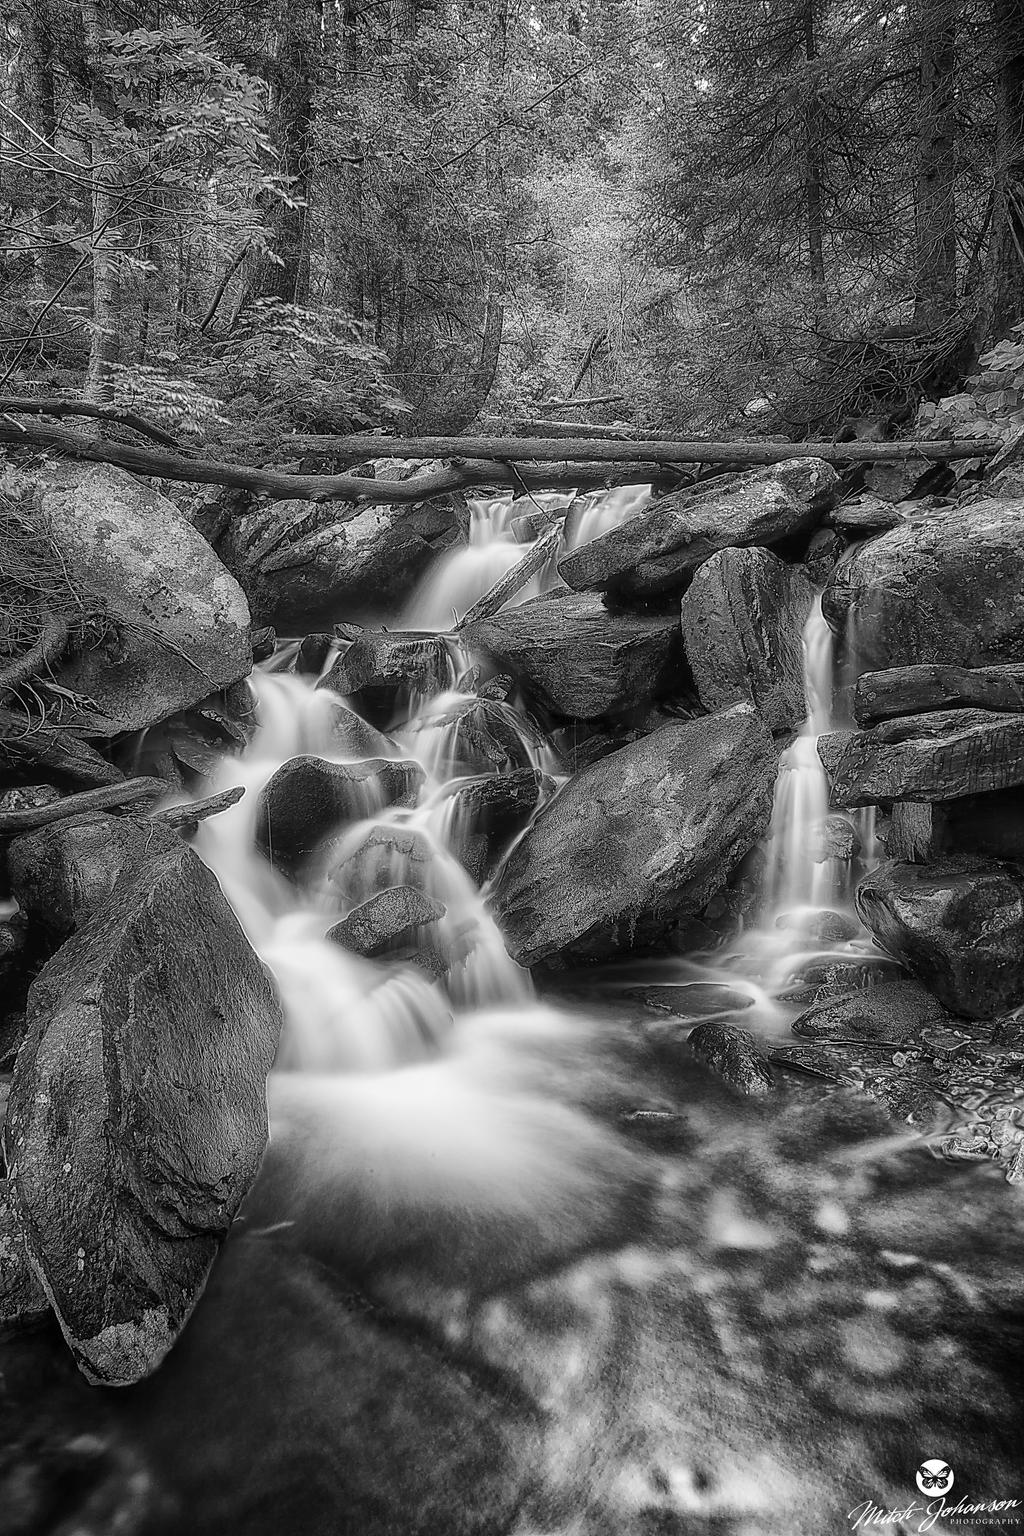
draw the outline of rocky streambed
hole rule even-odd
[[[1019,1497],[1020,1184],[1024,1182],[1024,755],[1024,501],[997,484],[948,500],[889,502],[816,461],[798,460],[650,502],[506,505],[496,524],[514,559],[561,525],[525,594],[441,631],[399,628],[417,582],[459,552],[467,520],[449,503],[405,510],[175,505],[114,470],[9,471],[2,482],[11,574],[2,607],[14,666],[62,618],[65,641],[0,696],[4,1160],[0,1199],[0,1481],[16,1530],[236,1531],[841,1530],[860,1499],[904,1503],[927,1454],[943,1455],[978,1496]],[[835,649],[835,700],[808,698],[808,613]]]

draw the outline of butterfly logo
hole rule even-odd
[[[954,1480],[954,1474],[950,1465],[938,1459],[931,1459],[922,1463],[916,1474],[916,1481],[919,1491],[924,1494],[943,1495],[951,1490]]]

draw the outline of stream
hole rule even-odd
[[[451,688],[439,697],[415,698],[386,726],[393,756],[422,770],[413,805],[365,804],[363,818],[338,828],[321,863],[297,882],[273,867],[255,843],[260,790],[299,753],[345,764],[361,755],[338,748],[336,696],[291,670],[298,645],[284,646],[253,677],[259,727],[243,757],[225,759],[210,792],[243,783],[242,802],[202,824],[197,844],[279,988],[287,1026],[269,1092],[273,1141],[261,1176],[182,1342],[152,1382],[102,1398],[92,1531],[510,1533],[514,1536],[818,1536],[880,1524],[897,1531],[1001,1530],[1024,1521],[1020,1355],[1024,1217],[1019,1196],[990,1165],[948,1165],[867,1098],[792,1075],[771,1102],[741,1100],[680,1047],[695,1017],[652,1020],[643,990],[726,985],[747,1000],[733,1020],[768,1041],[784,1041],[799,1006],[787,997],[809,964],[882,961],[853,913],[850,863],[825,857],[815,840],[829,799],[815,737],[832,725],[832,640],[817,602],[803,632],[808,721],[782,756],[756,914],[723,948],[535,980],[509,958],[482,891],[463,865],[457,792],[482,775],[450,721],[475,660],[450,640]],[[469,545],[440,558],[398,622],[414,629],[446,628],[526,551],[511,535],[508,499],[473,505]],[[325,936],[369,893],[411,884],[444,910],[431,940],[447,961],[442,976],[415,962],[361,958]],[[555,791],[566,770],[514,695],[498,707],[527,760]],[[636,490],[591,497],[569,536],[588,539],[638,504]],[[345,889],[331,874],[370,839],[384,852],[361,885]],[[937,1457],[956,1475],[946,1499],[919,1491],[917,1469]],[[69,1367],[54,1387],[67,1414],[95,1427]],[[876,855],[870,815],[858,813],[859,874]],[[515,601],[548,589],[558,577],[546,570]]]

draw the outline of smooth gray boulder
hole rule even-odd
[[[839,563],[823,594],[824,614],[835,633],[843,638],[858,672],[930,663],[977,667],[1024,660],[1024,499],[987,500],[959,507],[939,509],[854,547]]]
[[[674,614],[654,615],[609,611],[595,594],[558,592],[542,596],[467,626],[461,636],[467,646],[504,672],[513,673],[530,702],[554,714],[575,719],[593,719],[634,709],[661,695],[671,693],[686,681],[678,619]]]
[[[281,1020],[274,992],[213,875],[183,842],[117,883],[110,897],[42,970],[29,993],[28,1033],[17,1058],[4,1138],[12,1197],[31,1263],[83,1372],[94,1382],[116,1385],[136,1381],[155,1369],[170,1348],[201,1293],[221,1241],[258,1168],[267,1137],[265,1081],[274,1057]]]
[[[72,724],[98,737],[138,730],[195,704],[246,676],[252,667],[249,609],[243,592],[200,535],[168,498],[121,470],[100,465],[90,467],[62,465],[57,479],[38,484],[32,499],[72,582],[88,607],[102,611],[111,620],[105,638],[79,648],[57,669],[57,681],[82,701],[79,705],[63,694],[52,700],[51,724]]]
[[[747,699],[760,710],[770,730],[780,731],[797,726],[807,715],[803,678],[802,632],[814,599],[814,590],[802,567],[788,565],[765,549],[723,549],[700,566],[681,602],[681,621],[684,649],[700,700],[709,713]]]
[[[570,587],[579,590],[604,590],[629,599],[684,591],[694,570],[719,549],[737,546],[770,545],[795,534],[809,531],[839,498],[841,482],[835,468],[816,458],[790,460],[726,479],[700,491],[684,491],[650,502],[615,528],[566,554],[559,564],[559,572]]]
[[[438,554],[457,538],[451,504],[444,499],[410,504],[359,505],[288,500],[257,506],[212,531],[217,553],[245,591],[257,624],[272,624],[285,634],[353,612],[388,610],[404,600]]]
[[[641,948],[663,938],[677,923],[701,910],[768,825],[776,763],[772,739],[758,713],[746,704],[713,716],[669,724],[581,771],[545,806],[496,874],[489,902],[511,955],[522,965],[603,958],[615,950]]]
[[[856,897],[857,911],[880,945],[915,975],[951,1011],[976,1019],[990,1019],[1024,1001],[1024,872],[1018,866],[979,859],[944,859],[931,865],[891,864],[880,866],[861,882]]]
[[[919,715],[883,723],[864,732],[844,731],[825,734],[818,738],[818,752],[829,779],[832,806],[846,808],[896,801],[941,801],[1024,784],[1024,715],[1011,715],[978,710],[953,710]]]
[[[980,668],[969,668],[950,665],[924,664],[866,673],[858,678],[855,691],[854,712],[858,725],[867,728],[886,720],[935,711],[969,707],[998,712],[1024,712],[1024,662]]]

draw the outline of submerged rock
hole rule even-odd
[[[838,497],[841,482],[835,470],[823,461],[809,458],[792,460],[727,479],[701,491],[684,491],[653,501],[615,528],[568,553],[559,564],[559,572],[570,587],[580,590],[599,589],[634,598],[684,591],[694,570],[718,550],[736,546],[768,545],[811,528]]]
[[[423,892],[428,884],[434,851],[428,838],[420,832],[388,825],[379,825],[374,827],[353,846],[346,847],[330,875],[331,881],[349,901],[358,904],[393,886],[406,886]]]
[[[759,714],[744,704],[721,714],[666,726],[577,774],[544,808],[498,872],[490,900],[511,955],[521,964],[600,958],[617,949],[646,946],[663,937],[683,919],[699,912],[767,827],[775,770],[775,750]]]
[[[27,1037],[17,1061],[4,1136],[15,1210],[23,1224],[29,1256],[83,1372],[96,1383],[123,1384],[143,1378],[160,1363],[190,1314],[231,1220],[258,1167],[267,1135],[265,1088],[281,1022],[277,1001],[214,876],[182,842],[118,883],[114,894],[44,967],[30,993]]]
[[[50,700],[50,723],[82,726],[90,735],[109,736],[140,729],[190,706],[247,675],[252,665],[249,610],[243,593],[204,540],[166,497],[118,468],[62,465],[55,483],[52,476],[34,492],[40,516],[62,560],[69,579],[89,607],[102,612],[107,622],[102,640],[79,648],[56,671],[57,682],[80,702],[62,693]]]
[[[524,828],[542,798],[550,794],[554,787],[553,780],[537,771],[523,768],[509,773],[493,773],[461,784],[450,798],[447,811],[446,838],[451,850],[479,885],[488,878],[512,837]]]
[[[929,865],[896,864],[881,866],[862,881],[857,893],[857,911],[883,948],[907,967],[947,1008],[971,1018],[988,1019],[1024,1001],[1024,872],[1015,866],[966,858]]]
[[[443,501],[358,507],[348,504],[286,500],[252,508],[215,533],[215,549],[248,596],[256,623],[273,624],[286,635],[317,621],[327,622],[339,613],[391,608],[405,599],[437,554],[457,536],[450,504]]]
[[[676,689],[683,683],[682,645],[677,616],[610,612],[596,595],[560,592],[542,596],[467,626],[461,637],[470,649],[483,655],[502,671],[513,672],[531,702],[555,714],[578,719],[590,719],[623,712]]]
[[[545,751],[546,743],[540,732],[508,704],[492,699],[470,696],[440,699],[435,707],[420,712],[403,734],[414,753],[429,765],[434,776],[446,781],[453,777],[484,773],[506,773],[521,769],[532,769],[534,761]]]
[[[978,710],[949,710],[885,722],[866,731],[838,731],[818,738],[818,751],[829,779],[832,805],[852,807],[895,801],[923,802],[952,799],[1024,783],[1024,715],[1010,715]]]
[[[416,889],[406,886],[394,886],[386,889],[352,910],[345,919],[332,927],[327,934],[328,939],[354,952],[370,958],[383,955],[416,938],[417,930],[444,917],[447,910],[444,905]]]
[[[657,985],[639,989],[636,995],[650,1009],[676,1017],[700,1020],[712,1015],[743,1011],[753,1005],[753,996],[721,983],[691,982],[690,983]]]
[[[830,1041],[849,1040],[887,1042],[897,1046],[911,1041],[925,1025],[948,1023],[949,1014],[933,994],[910,978],[879,981],[818,1002],[807,1009],[793,1022],[792,1031],[805,1039]]]
[[[837,634],[846,638],[858,671],[887,669],[921,663],[948,663],[971,668],[1024,659],[1024,500],[987,500],[961,507],[933,512],[855,547],[838,566],[822,597],[825,616]]]
[[[991,711],[1024,712],[1024,663],[977,668],[929,664],[893,668],[885,671],[864,673],[856,682],[854,710],[858,724],[866,729],[884,720],[936,711],[968,707]]]
[[[815,595],[803,568],[788,565],[764,549],[725,549],[701,564],[680,604],[684,649],[701,702],[709,712],[748,699],[760,710],[770,730],[778,731],[798,725],[807,714],[803,677],[802,632]]]
[[[766,1056],[750,1031],[729,1024],[710,1022],[697,1025],[689,1035],[688,1044],[691,1052],[731,1086],[747,1096],[764,1097],[776,1092],[776,1084]]]
[[[408,805],[414,802],[425,776],[418,764],[405,760],[372,759],[353,763],[334,763],[315,756],[298,756],[287,761],[273,775],[259,796],[254,835],[257,848],[277,867],[293,873],[347,822],[362,820],[389,805]]]

